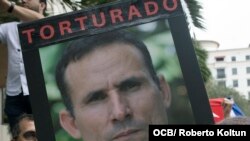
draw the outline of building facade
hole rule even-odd
[[[199,41],[200,44],[202,48],[206,49],[208,52],[208,57],[207,64],[212,74],[212,76],[220,86],[221,85],[228,87],[233,88],[236,90],[243,96],[247,99],[250,100],[250,47],[233,49],[221,50],[219,50],[219,43],[218,43],[214,41],[210,41],[206,40],[208,41]]]

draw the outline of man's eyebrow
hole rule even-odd
[[[87,94],[82,100],[83,104],[84,104],[88,103],[90,99],[91,99],[95,96],[99,94],[104,93],[105,90],[103,89],[97,89],[99,90],[94,90],[87,93]]]
[[[132,82],[143,82],[146,78],[142,76],[133,76],[128,78],[127,78],[121,81],[117,84],[115,84],[115,88],[119,88],[127,84],[130,84]],[[90,100],[94,97],[98,95],[98,94],[105,93],[105,89],[98,89],[96,90],[95,90],[88,92],[86,96],[82,98],[84,99],[80,100],[82,101],[82,104],[87,104],[89,101]]]

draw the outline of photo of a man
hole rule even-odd
[[[62,126],[69,134],[75,138],[82,138],[86,141],[93,141],[126,140],[131,140],[144,141],[148,140],[148,124],[167,124],[167,115],[166,110],[170,104],[170,90],[163,76],[157,76],[153,66],[151,58],[145,44],[134,36],[127,32],[118,31],[102,34],[84,39],[80,39],[72,42],[63,55],[57,67],[56,74],[56,78],[58,86],[67,109],[60,113],[60,121]]]

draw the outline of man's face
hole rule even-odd
[[[16,141],[37,141],[35,129],[34,121],[28,120],[27,119],[23,119],[19,124],[20,128],[20,132],[21,131],[19,135],[18,136]]]
[[[39,12],[40,2],[40,0],[21,0],[22,2],[23,7],[33,10]]]
[[[142,57],[138,50],[128,45],[115,43],[94,51],[78,61],[70,64],[66,70],[65,77],[69,85],[71,98],[75,117],[71,119],[70,129],[66,127],[66,129],[73,137],[78,138],[82,137],[86,141],[148,141],[148,124],[167,124],[166,103],[163,102],[168,98],[168,93],[165,93],[159,89],[152,79],[147,69],[144,65]],[[61,112],[61,122],[69,121],[64,118]]]

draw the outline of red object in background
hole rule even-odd
[[[209,104],[210,102],[211,109],[213,113],[214,122],[217,123],[223,120],[224,118],[224,110],[223,106],[224,98],[216,98],[214,99],[209,99]]]

